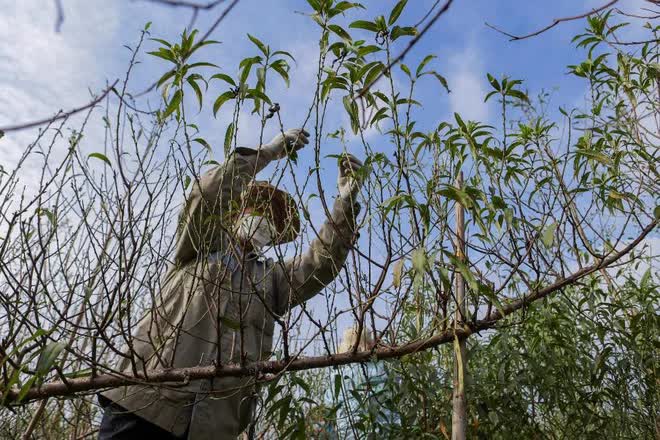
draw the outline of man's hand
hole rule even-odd
[[[362,185],[362,178],[356,175],[356,172],[361,169],[363,165],[361,161],[351,154],[345,153],[339,161],[339,170],[338,185],[340,197],[345,199],[348,198],[353,199],[359,191]]]
[[[270,154],[273,159],[281,159],[286,157],[290,154],[299,150],[309,143],[308,137],[309,133],[301,128],[299,129],[290,129],[278,135],[274,138],[269,143],[262,146],[262,150]]]

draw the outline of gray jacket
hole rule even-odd
[[[228,232],[233,212],[239,207],[241,190],[269,162],[259,152],[239,147],[225,163],[210,170],[194,183],[181,214],[174,260],[148,314],[139,321],[130,341],[135,356],[122,358],[118,369],[131,376],[134,364],[138,370],[187,367],[209,365],[217,361],[223,364],[266,360],[271,354],[275,318],[320,292],[338,273],[355,238],[354,229],[358,206],[349,200],[337,198],[332,209],[331,218],[320,229],[317,237],[303,254],[284,261],[258,258],[255,254],[244,254],[232,244]],[[191,381],[187,384],[136,385],[108,390],[103,395],[147,420],[177,435],[183,435],[188,427],[190,440],[234,439],[249,425],[256,391],[253,378],[222,377],[208,380]]]

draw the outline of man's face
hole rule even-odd
[[[272,223],[268,218],[259,215],[247,214],[243,214],[239,219],[237,223],[237,229],[236,233],[238,238],[243,242],[250,243],[255,250],[259,250],[273,243],[273,239],[275,235],[275,228]]]

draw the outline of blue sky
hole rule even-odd
[[[190,20],[189,10],[163,7],[144,0],[63,0],[64,18],[60,33],[55,32],[56,11],[53,0],[0,0],[0,115],[0,126],[44,118],[58,110],[72,108],[89,101],[89,90],[98,91],[117,78],[122,78],[131,55],[124,45],[134,46],[145,23],[152,21],[151,36],[175,41]],[[494,122],[498,120],[497,102],[482,103],[489,88],[485,73],[522,79],[532,95],[543,89],[553,90],[552,108],[584,105],[585,83],[567,75],[567,65],[583,60],[584,52],[575,49],[570,39],[585,26],[582,20],[565,23],[535,38],[514,42],[486,27],[484,21],[515,34],[524,34],[549,24],[553,18],[579,14],[602,4],[606,0],[455,0],[453,5],[405,59],[406,64],[414,66],[428,54],[438,55],[432,67],[447,78],[452,92],[449,96],[435,80],[422,81],[419,90],[424,106],[416,115],[423,130],[430,130],[457,111],[467,119]],[[311,102],[317,58],[318,27],[308,18],[296,12],[311,10],[304,0],[242,0],[211,37],[223,43],[206,49],[204,59],[219,65],[224,73],[235,74],[240,59],[255,54],[256,50],[245,34],[253,34],[277,49],[288,50],[297,58],[297,66],[292,66],[290,90],[278,85],[271,90],[271,98],[281,104],[285,128],[299,127]],[[223,89],[219,82],[210,87],[203,111],[193,117],[203,136],[216,148],[215,157],[222,160],[222,141],[229,118],[228,112],[221,112],[217,119],[213,119],[210,104]],[[34,139],[36,130],[7,134],[0,142],[0,164],[10,168],[27,144]],[[166,63],[144,54],[129,87],[134,92],[142,90],[166,71]],[[354,13],[343,23],[358,19],[370,19],[379,14],[388,14],[396,0],[370,0],[362,2],[368,9]],[[408,25],[418,22],[435,0],[411,0],[399,22]],[[257,119],[246,114],[242,118],[238,144],[252,146],[258,140]],[[97,151],[104,138],[98,111],[81,146],[89,151]],[[327,128],[347,126],[340,100],[335,100]],[[644,0],[621,0],[618,5],[628,12],[638,12],[649,4]],[[200,14],[195,27],[204,32],[222,9],[216,9],[210,14]],[[328,170],[326,184],[333,186],[337,174],[330,159],[323,163]],[[141,107],[157,107],[160,102],[156,93],[139,102]],[[336,154],[341,146],[328,141],[323,154]],[[300,154],[300,166],[311,163],[312,152],[308,150]],[[37,169],[26,168],[22,174],[26,182]],[[379,149],[379,135],[374,132],[369,140]],[[265,134],[267,140],[277,131],[271,126]],[[147,41],[145,49],[152,50],[158,45]],[[60,150],[65,152],[68,144],[61,141]],[[387,153],[387,142],[383,136],[383,151]],[[312,218],[316,223],[322,217],[319,213]]]
[[[43,0],[0,0],[3,12],[0,22],[0,126],[48,115],[55,110],[79,105],[88,98],[88,89],[97,90],[124,73],[130,54],[122,45],[135,43],[144,24],[152,20],[152,36],[174,40],[188,23],[190,15],[187,10],[162,7],[146,1],[111,0],[63,0],[65,17],[60,34],[54,31],[56,16],[54,2]],[[601,3],[596,0],[525,1],[456,0],[451,8],[404,61],[413,65],[430,52],[438,56],[434,68],[447,77],[453,93],[447,96],[433,80],[421,84],[425,108],[420,115],[429,117],[429,127],[457,111],[469,118],[488,120],[496,116],[496,104],[484,105],[481,98],[488,87],[485,77],[486,72],[523,79],[531,91],[556,88],[554,103],[569,106],[581,103],[584,84],[566,75],[566,65],[579,60],[582,54],[574,49],[569,39],[585,25],[580,21],[566,23],[536,38],[512,43],[483,24],[487,21],[513,33],[525,33],[549,23],[552,18],[583,12]],[[254,51],[246,37],[248,31],[277,48],[290,50],[299,61],[292,74],[292,87],[274,98],[289,108],[298,108],[309,102],[308,86],[315,61],[317,28],[313,21],[294,11],[309,11],[305,0],[271,1],[243,0],[212,36],[224,43],[208,50],[209,58],[232,74],[239,60]],[[164,66],[155,59],[145,56],[133,83],[133,90],[138,90],[163,71]],[[411,0],[400,21],[405,24],[415,23],[424,15],[434,0]],[[224,133],[225,118],[213,121],[208,105],[198,118],[210,139]],[[370,18],[379,13],[388,13],[395,0],[364,1],[368,11],[360,11],[351,18]],[[10,135],[0,150],[5,159],[12,157],[7,143],[24,142],[30,136]],[[622,0],[619,4],[631,13],[646,5],[644,0]],[[219,11],[201,15],[195,26],[204,31]],[[284,124],[295,127],[300,112],[287,111]],[[248,136],[239,140],[246,144],[256,141]],[[157,104],[156,97],[151,96],[152,104]]]
[[[145,23],[152,21],[151,35],[174,41],[190,21],[190,10],[164,7],[145,0],[62,0],[64,20],[59,34],[54,29],[57,15],[54,0],[0,0],[0,127],[47,116],[60,109],[68,109],[89,101],[89,91],[99,91],[109,82],[123,77],[131,53],[123,45],[134,46]],[[483,96],[488,90],[486,72],[522,79],[533,95],[542,89],[554,90],[553,109],[584,104],[585,84],[566,74],[566,66],[580,60],[584,53],[575,50],[570,39],[585,26],[582,20],[565,23],[536,38],[514,42],[486,27],[483,22],[492,23],[512,33],[526,33],[546,25],[554,18],[580,13],[602,4],[599,0],[561,0],[549,2],[544,0],[456,0],[450,9],[410,53],[404,62],[414,67],[427,53],[439,56],[431,66],[448,79],[452,93],[448,96],[434,79],[421,81],[418,90],[425,106],[416,113],[420,129],[428,131],[457,112],[465,118],[493,122],[498,118],[496,100],[483,104]],[[287,90],[281,84],[271,89],[271,97],[282,105],[285,129],[301,125],[311,100],[317,56],[318,27],[300,12],[311,11],[305,0],[242,0],[212,36],[223,44],[205,49],[204,58],[221,66],[224,73],[235,74],[240,59],[255,54],[255,49],[245,36],[248,32],[269,43],[273,48],[291,51],[298,60],[291,73],[291,88]],[[230,116],[229,111],[221,112],[216,120],[212,116],[210,104],[223,89],[217,81],[209,90],[204,110],[193,117],[206,139],[215,147],[217,160],[223,158],[220,147]],[[156,58],[143,55],[129,86],[129,91],[139,92],[163,73],[167,66]],[[29,142],[33,141],[37,130],[7,134],[0,144],[0,159],[5,167],[12,165]],[[369,0],[362,3],[368,8],[343,20],[345,24],[355,19],[370,19],[379,14],[388,14],[396,0]],[[435,0],[411,0],[399,21],[403,24],[414,24],[426,13]],[[242,115],[239,144],[254,145],[258,142],[258,120]],[[81,147],[96,152],[102,139],[101,113],[97,112],[95,124],[88,128]],[[331,107],[328,128],[348,125],[339,99]],[[195,26],[204,32],[222,9],[200,15]],[[619,5],[630,13],[649,5],[645,0],[620,0]],[[139,103],[143,107],[155,108],[161,103],[155,92]],[[324,140],[324,154],[338,153],[340,145]],[[386,140],[373,137],[377,148],[387,152]],[[310,160],[312,151],[301,152],[301,163]],[[267,140],[275,133],[277,128],[272,126],[264,132]],[[144,49],[153,50],[157,43],[147,42]],[[36,171],[25,168],[25,177]],[[61,152],[67,148],[66,142],[61,142]]]

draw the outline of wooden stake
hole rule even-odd
[[[452,428],[452,440],[466,440],[467,414],[467,406],[465,392],[465,377],[467,364],[466,359],[466,338],[459,338],[455,332],[454,337],[454,359]],[[461,273],[456,271],[455,278],[456,283],[455,290],[455,296],[454,331],[462,328],[465,317],[465,282]],[[459,260],[465,262],[465,231],[464,208],[458,201],[455,206],[456,224],[456,238],[455,243],[456,255]],[[456,182],[456,187],[460,190],[463,185],[463,175],[461,171]]]

